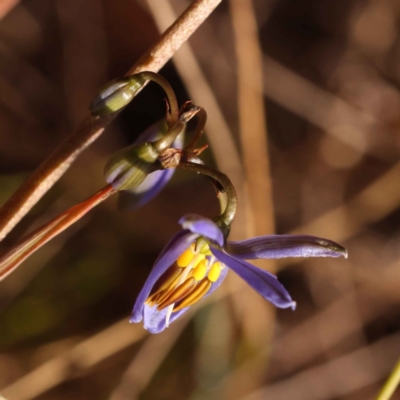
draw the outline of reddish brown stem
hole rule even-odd
[[[0,281],[10,274],[25,260],[36,251],[53,238],[62,232],[85,215],[89,211],[115,193],[117,192],[111,185],[108,185],[86,200],[70,208],[52,220],[36,230],[23,239],[11,250],[0,259]]]

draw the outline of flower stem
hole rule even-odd
[[[199,107],[199,109],[197,113],[197,115],[199,119],[196,130],[195,134],[194,134],[192,139],[185,149],[187,152],[193,151],[197,143],[201,138],[204,133],[204,129],[207,121],[207,113],[205,109],[201,107]]]
[[[89,211],[112,195],[117,192],[111,185],[107,185],[93,196],[86,200],[70,208],[33,232],[28,235],[24,238],[6,254],[0,258],[0,281],[10,274],[26,259],[50,240],[62,232],[85,215]]]
[[[168,81],[160,75],[154,72],[150,71],[144,71],[139,73],[144,79],[152,81],[156,83],[161,86],[164,90],[168,98],[172,120],[172,124],[176,123],[179,119],[179,111],[178,102],[174,91]]]
[[[376,400],[389,400],[394,393],[400,382],[400,357],[397,363],[391,373],[389,377],[382,388],[377,397]]]
[[[233,185],[228,176],[219,171],[204,165],[200,164],[183,161],[181,161],[177,168],[206,175],[212,178],[218,182],[222,187],[227,196],[227,203],[226,207],[224,211],[219,218],[217,222],[222,222],[225,227],[229,228],[234,219],[236,213],[238,201],[236,191]]]

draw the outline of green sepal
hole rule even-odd
[[[89,108],[93,116],[103,116],[117,111],[126,106],[135,96],[142,87],[146,81],[140,74],[136,74],[126,77],[118,78],[113,80],[107,84],[95,95],[90,104]]]
[[[134,188],[144,181],[148,174],[154,171],[154,164],[159,155],[152,143],[143,143],[130,146],[119,151],[112,156],[106,164],[104,171],[106,181],[111,184],[116,190],[125,190]]]

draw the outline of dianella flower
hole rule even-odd
[[[197,215],[186,215],[179,221],[183,229],[174,236],[161,252],[135,303],[130,322],[137,323],[143,320],[145,329],[153,333],[161,332],[186,311],[189,307],[210,294],[221,285],[230,269],[239,276],[263,297],[277,307],[294,309],[296,305],[287,291],[274,275],[247,262],[246,259],[273,259],[291,257],[347,257],[347,252],[344,248],[332,241],[311,236],[301,235],[274,235],[258,237],[240,242],[231,242],[226,240],[227,232],[225,225]]]

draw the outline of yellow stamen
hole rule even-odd
[[[157,310],[161,310],[174,303],[181,300],[182,299],[190,293],[193,289],[196,283],[196,280],[192,277],[174,289],[171,293],[162,303],[158,305]]]
[[[208,279],[212,282],[216,282],[218,279],[221,273],[222,267],[223,269],[223,265],[221,262],[217,261],[212,266],[208,274]]]
[[[197,281],[201,281],[206,275],[207,271],[207,267],[208,261],[205,259],[204,259],[200,261],[194,269],[193,272],[193,276],[196,280]]]
[[[207,279],[206,279],[196,286],[196,288],[185,298],[184,298],[180,304],[174,307],[173,312],[179,311],[184,308],[194,304],[200,300],[208,291],[212,284],[212,282]]]
[[[194,251],[194,244],[193,244],[179,256],[177,260],[177,265],[180,267],[187,267],[191,262],[192,261],[195,254]]]
[[[186,267],[184,268],[179,268],[179,270],[183,272],[172,282],[163,295],[162,295],[157,299],[157,303],[160,304],[164,302],[175,289],[177,287],[187,280],[187,279],[191,277],[193,273],[193,268],[195,268],[201,261],[205,259],[205,255],[197,254],[193,259],[191,263]]]

